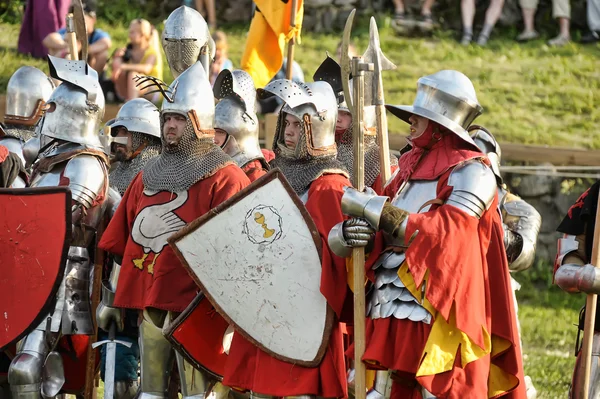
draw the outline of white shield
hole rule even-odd
[[[193,222],[170,238],[169,242],[184,265],[220,314],[235,326],[237,330],[261,349],[282,360],[309,367],[319,365],[327,345],[334,315],[320,291],[321,269],[321,238],[306,209],[279,170],[274,170],[210,212]]]

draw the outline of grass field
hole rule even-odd
[[[549,48],[542,39],[526,44],[519,44],[507,37],[493,38],[485,49],[477,46],[461,47],[449,33],[439,32],[430,38],[401,38],[385,25],[390,21],[382,18],[379,24],[382,47],[388,58],[398,65],[398,70],[386,72],[385,81],[386,101],[393,104],[412,103],[418,77],[444,69],[457,69],[468,75],[474,83],[485,112],[477,121],[490,129],[500,141],[528,144],[542,144],[589,148],[600,148],[600,108],[596,105],[600,100],[600,46],[584,46],[572,44],[562,48]],[[297,46],[295,59],[300,63],[308,81],[328,51],[334,57],[341,34],[316,35],[304,32],[301,44]],[[2,24],[0,28],[0,92],[4,91],[9,78],[16,68],[25,63],[47,69],[45,62],[20,56],[15,51],[19,26]],[[230,57],[235,66],[239,66],[245,42],[246,27],[238,26],[226,29],[229,39]],[[100,21],[99,26],[111,33],[115,46],[123,46],[127,39],[127,26],[107,26]],[[360,51],[365,51],[368,40],[368,30],[364,20],[355,31],[354,40]],[[389,117],[390,132],[405,133],[407,126],[395,118]],[[170,76],[165,76],[165,81],[170,81]]]
[[[600,148],[600,74],[600,46],[582,46],[574,44],[558,49],[548,48],[542,39],[523,45],[514,42],[507,37],[493,38],[486,49],[475,46],[461,47],[449,34],[441,32],[428,39],[414,38],[408,39],[395,36],[384,20],[379,24],[383,50],[398,66],[398,70],[387,73],[385,81],[387,103],[412,103],[417,77],[444,69],[457,69],[467,74],[473,80],[485,112],[476,122],[489,127],[500,141],[528,144],[541,144],[591,148]],[[578,312],[585,299],[581,296],[570,296],[551,286],[551,266],[540,264],[514,277],[524,285],[518,293],[525,360],[525,372],[531,377],[541,399],[566,398],[574,362],[574,349]],[[47,63],[18,55],[15,51],[19,28],[15,25],[0,24],[0,92],[5,91],[6,84],[13,71],[23,64],[33,65],[47,71]],[[328,50],[334,56],[341,34],[317,35],[305,33],[296,51],[296,59],[303,68],[308,82]],[[242,26],[225,29],[229,37],[230,57],[235,65],[239,66],[245,40],[245,30]],[[108,26],[100,22],[99,26],[109,31],[116,46],[124,46],[127,36],[127,26]],[[368,34],[364,24],[357,31],[356,44],[361,51],[366,48]],[[390,116],[390,132],[406,133],[406,126]]]

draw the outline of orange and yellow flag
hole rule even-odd
[[[303,16],[303,0],[297,0],[295,24],[293,28],[291,23],[292,7],[292,0],[254,0],[257,7],[255,14],[252,20],[241,64],[241,68],[251,75],[257,88],[265,86],[280,69],[283,63],[285,43],[295,37],[299,43]]]

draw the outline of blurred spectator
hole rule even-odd
[[[48,50],[42,43],[45,37],[65,26],[65,20],[68,10],[70,4],[70,0],[28,0],[26,4],[24,17],[22,23],[18,41],[18,51],[23,54],[30,55],[37,58],[44,58],[48,54]]]
[[[163,76],[163,63],[158,33],[154,27],[145,19],[135,19],[130,23],[129,30],[129,42],[126,48],[117,49],[113,55],[111,80],[113,81],[116,93],[121,101],[128,101],[145,94],[140,92],[134,80],[136,75],[146,75],[155,77],[162,80]],[[144,96],[150,101],[157,102],[159,97],[157,92],[154,96]]]
[[[196,10],[206,17],[209,27],[212,30],[216,29],[216,21],[215,0],[195,0]]]
[[[481,46],[485,46],[495,25],[501,14],[504,3],[504,0],[491,0],[489,5],[486,11],[484,25],[477,40],[477,44]],[[467,45],[471,43],[473,36],[473,23],[475,15],[475,0],[461,0],[461,8],[463,27],[463,33],[461,41],[461,45]]]
[[[535,30],[534,21],[538,0],[520,0],[519,4],[521,8],[524,26],[524,30],[517,36],[517,40],[522,42],[532,40],[538,38],[539,36],[538,32]]]
[[[111,46],[111,40],[109,34],[101,29],[95,28],[96,18],[96,9],[90,4],[83,4],[86,25],[88,38],[88,64],[98,72],[101,80],[108,57],[108,50]],[[44,39],[42,43],[48,50],[49,55],[65,58],[68,54],[69,50],[67,41],[65,39],[66,28],[62,28],[57,32],[50,33]],[[69,12],[74,11],[71,5]]]
[[[587,44],[588,43],[594,43],[600,41],[600,0],[587,0],[587,20],[588,24],[589,32],[581,38],[581,43]]]
[[[232,70],[233,66],[232,62],[227,58],[228,46],[227,41],[227,37],[225,33],[221,31],[217,31],[213,33],[212,37],[215,43],[216,50],[214,62],[210,65],[210,81],[211,85],[214,83],[218,75],[221,71],[225,69]]]
[[[570,0],[552,0],[553,10],[553,18],[558,19],[559,28],[559,32],[558,36],[548,41],[548,45],[553,46],[562,46],[570,42],[570,21],[571,13]],[[536,9],[538,4],[535,4]]]
[[[414,26],[418,26],[422,30],[426,32],[431,31],[434,27],[431,9],[435,1],[436,0],[424,0],[418,20],[414,20],[407,17],[404,2],[404,0],[393,0],[395,10],[393,26],[397,31],[406,28],[410,28]]]

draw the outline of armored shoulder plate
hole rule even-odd
[[[62,175],[70,180],[68,186],[70,188],[73,200],[78,202],[87,209],[91,208],[94,202],[97,198],[103,192],[107,178],[107,171],[105,166],[95,157],[91,155],[79,155],[69,160]]]
[[[518,197],[512,197],[516,200],[509,200],[504,203],[502,208],[506,213],[505,223],[512,232],[519,235],[522,239],[522,247],[520,252],[514,260],[509,266],[511,270],[516,271],[524,270],[530,267],[534,260],[537,239],[541,225],[541,216],[533,206]]]
[[[456,166],[449,176],[448,183],[453,189],[446,203],[456,207],[473,216],[479,219],[482,215],[491,205],[495,196],[497,195],[497,184],[493,171],[479,160],[475,159],[464,162]]]

